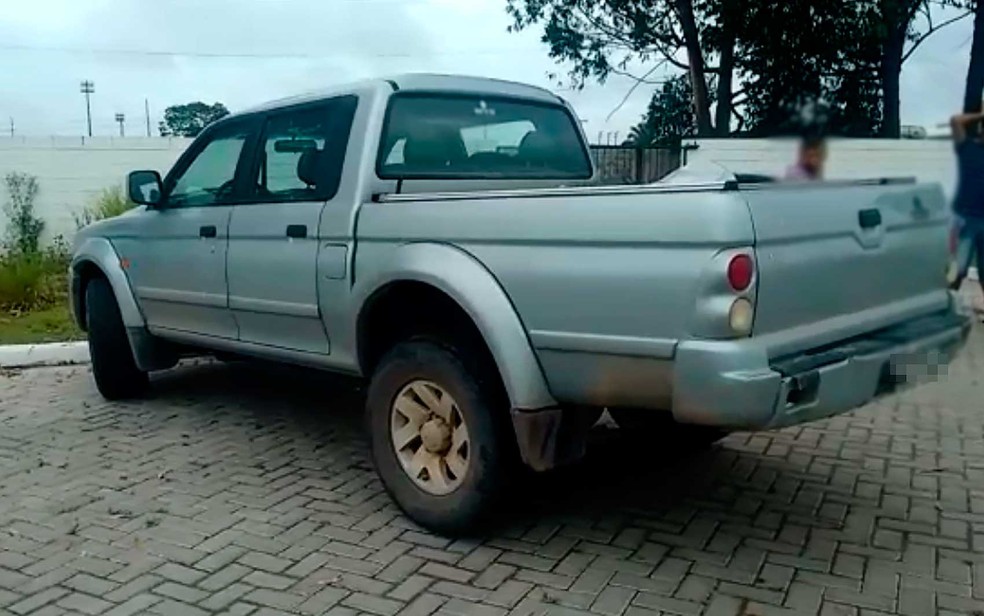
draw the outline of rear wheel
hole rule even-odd
[[[620,408],[613,408],[608,411],[620,429],[631,439],[642,440],[651,445],[678,451],[702,449],[708,447],[726,436],[726,432],[717,428],[679,423],[674,420],[670,413],[662,411],[643,410]]]
[[[136,365],[116,299],[109,282],[103,278],[95,278],[86,285],[86,318],[88,333],[88,341],[93,373],[97,388],[101,395],[108,400],[117,400],[135,397],[145,392],[149,382],[147,373],[140,370]]]
[[[397,345],[382,359],[371,381],[367,396],[367,410],[373,458],[378,472],[389,494],[408,515],[423,526],[442,533],[458,534],[473,530],[484,520],[500,496],[509,455],[503,422],[508,410],[497,406],[498,396],[487,388],[489,380],[462,361],[463,353],[432,340],[412,340]]]

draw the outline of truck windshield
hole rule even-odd
[[[567,179],[591,177],[591,165],[573,117],[563,106],[477,96],[403,94],[394,96],[391,100],[383,133],[377,169],[379,176],[385,179],[429,178],[434,179],[506,179],[510,178]]]

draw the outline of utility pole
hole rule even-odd
[[[115,113],[115,120],[119,125],[120,137],[124,137],[125,133],[124,129],[125,115],[122,113]]]
[[[149,137],[151,136],[150,118],[149,111],[149,103],[147,98],[145,98],[145,108],[146,130],[146,136]]]
[[[13,116],[9,118],[10,126],[10,137],[13,138],[15,134],[15,128]]]
[[[85,94],[86,104],[88,136],[92,138],[91,106],[90,105],[90,95],[94,93],[94,82],[90,80],[83,80],[80,84],[80,92]]]

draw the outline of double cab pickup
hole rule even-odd
[[[280,101],[224,118],[205,129],[163,178],[156,171],[134,171],[128,178],[129,195],[139,208],[83,229],[77,237],[70,270],[74,313],[88,336],[96,387],[109,400],[138,396],[149,386],[148,373],[170,368],[185,355],[213,354],[254,357],[367,378],[366,408],[372,458],[386,488],[402,509],[420,524],[447,533],[466,532],[490,512],[519,462],[541,471],[575,459],[584,452],[587,429],[606,408],[617,423],[656,442],[708,443],[730,431],[774,429],[850,411],[922,374],[939,372],[966,339],[970,325],[947,286],[949,214],[940,187],[903,179],[808,183],[701,182],[599,187],[588,146],[571,106],[549,91],[516,83],[458,76],[406,75]]]

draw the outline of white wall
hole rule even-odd
[[[189,139],[129,137],[125,138],[0,138],[0,177],[11,171],[27,172],[38,177],[40,188],[36,211],[47,223],[46,238],[58,234],[71,235],[75,230],[72,214],[85,206],[103,189],[122,182],[127,172],[136,169],[156,169],[164,173],[190,143]],[[895,176],[914,176],[921,180],[940,182],[951,197],[955,183],[955,162],[950,142],[943,140],[832,140],[829,145],[830,154],[827,175],[829,179]],[[721,167],[731,171],[780,175],[795,159],[797,144],[794,140],[717,139],[699,141],[699,149],[688,153],[688,171],[720,172]],[[0,184],[0,200],[6,201],[5,187]],[[0,233],[7,223],[0,215]]]
[[[827,179],[848,179],[913,176],[922,181],[932,181],[941,183],[948,197],[952,197],[956,180],[956,163],[951,141],[945,140],[915,140],[835,139],[828,142],[829,156],[826,172]],[[710,139],[698,141],[698,150],[688,152],[687,169],[696,172],[706,169],[710,172],[722,167],[728,171],[782,176],[788,166],[796,161],[797,141],[788,139]]]
[[[8,196],[2,178],[11,171],[28,173],[37,177],[40,189],[36,205],[36,212],[46,223],[45,238],[60,234],[70,237],[75,231],[73,214],[92,202],[102,189],[123,183],[126,173],[136,169],[156,169],[164,173],[190,143],[190,139],[133,137],[121,138],[30,138],[0,138],[0,202],[6,202]],[[5,216],[0,215],[0,234],[5,229],[7,221]]]

